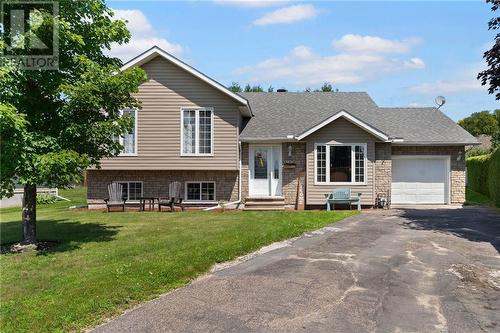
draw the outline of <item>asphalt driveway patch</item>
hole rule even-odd
[[[267,252],[247,257],[248,260],[225,266],[186,286],[136,308],[95,329],[94,332],[254,332],[259,331],[292,332],[479,332],[498,331],[500,323],[500,216],[493,210],[475,207],[460,209],[401,209],[361,214],[347,219],[316,232],[310,233]]]

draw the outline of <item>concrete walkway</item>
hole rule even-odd
[[[496,212],[482,208],[458,209],[402,209],[367,213],[347,219],[320,231],[307,234],[287,246],[262,254],[244,262],[207,275],[191,284],[145,304],[95,329],[95,332],[246,332],[264,331],[285,332],[295,331],[310,332],[495,332],[500,331],[500,217]]]

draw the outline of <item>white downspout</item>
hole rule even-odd
[[[241,141],[238,142],[239,146],[239,168],[238,187],[238,199],[239,200],[231,202],[225,204],[228,205],[233,205],[237,204],[238,206],[241,202],[242,186],[242,170],[241,172],[242,166],[242,156]],[[204,211],[208,211],[220,208],[220,204],[217,204],[216,206],[205,208]]]

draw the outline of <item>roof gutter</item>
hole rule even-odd
[[[449,142],[427,141],[407,141],[401,140],[403,141],[393,141],[394,146],[395,145],[406,146],[461,146],[465,145],[467,146],[476,145],[480,145],[480,143],[476,142],[477,143],[466,142],[468,143],[462,142]]]
[[[286,136],[288,137],[269,137],[265,138],[259,137],[254,137],[240,138],[241,142],[250,143],[262,143],[266,142],[271,143],[276,142],[274,143],[285,142],[294,142],[299,140],[298,137],[291,135]]]

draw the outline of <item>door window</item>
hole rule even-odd
[[[268,162],[267,155],[267,150],[263,149],[261,150],[255,150],[254,157],[254,178],[257,179],[267,179],[267,166]]]

